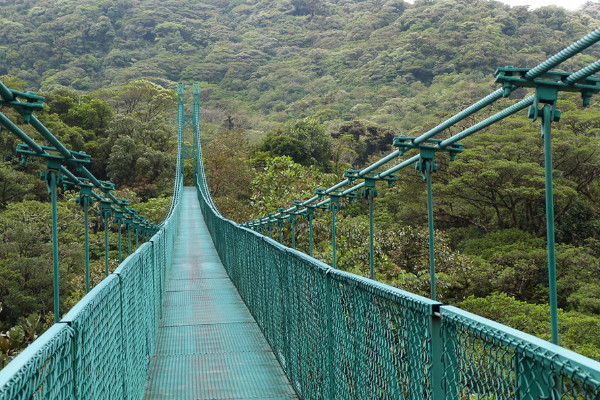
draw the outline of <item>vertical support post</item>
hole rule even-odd
[[[132,240],[131,223],[129,223],[128,226],[128,254],[130,255],[132,252]]]
[[[444,376],[444,342],[442,338],[441,316],[440,311],[440,305],[434,305],[432,310],[431,321],[431,358],[432,366],[430,372],[430,377],[432,384],[433,399],[456,399],[459,397],[454,395],[456,383],[454,381],[448,388],[448,392],[445,393],[443,382]],[[456,367],[451,370],[445,369],[450,373],[458,374]],[[446,355],[455,358],[454,351]],[[453,367],[455,366],[455,359],[449,361]]]
[[[333,360],[333,326],[332,303],[332,288],[330,271],[329,268],[325,274],[326,282],[326,321],[327,349],[326,348],[327,358],[328,393],[329,394],[328,399],[335,399],[335,378]]]
[[[309,228],[309,254],[312,258],[313,256],[313,227],[312,222],[314,218],[314,214],[310,213],[308,216]]]
[[[551,133],[552,110],[548,104],[544,104],[542,111],[542,134],[544,142],[545,182],[546,212],[547,228],[547,246],[548,262],[549,284],[549,299],[551,315],[551,331],[552,343],[559,345],[558,328],[557,297],[556,278],[555,249],[554,215],[553,198],[553,191]]]
[[[291,222],[292,240],[292,248],[295,249],[296,249],[295,238],[295,234],[296,216],[294,215],[293,214]]]
[[[279,233],[279,241],[282,245],[283,243],[283,225],[282,223],[278,223]]]
[[[136,249],[139,248],[139,232],[137,227],[135,231],[136,241]]]
[[[119,265],[122,261],[122,225],[120,219],[118,222],[118,247],[119,261]]]
[[[335,222],[335,218],[336,204],[332,202],[331,206],[332,218],[332,238],[333,258],[332,265],[334,269],[337,268],[336,249],[336,239]]]
[[[87,196],[81,200],[83,200],[84,224],[84,239],[85,243],[84,247],[85,255],[85,281],[86,293],[89,293],[90,289],[90,273],[89,250],[89,234],[88,211],[88,198]]]
[[[83,209],[84,219],[84,247],[85,269],[85,290],[88,294],[90,290],[90,272],[89,249],[89,205],[93,204],[92,193],[92,186],[88,184],[82,183],[80,185],[80,192],[76,202],[81,205]]]
[[[426,163],[425,167],[425,171],[427,190],[427,203],[428,219],[429,241],[429,254],[430,276],[430,283],[431,299],[436,301],[436,288],[435,265],[434,242],[434,231],[433,212],[432,197],[431,180],[430,161],[423,161]]]
[[[104,223],[104,238],[105,260],[105,277],[108,277],[109,273],[109,257],[108,236],[108,217],[105,215],[103,215]]]
[[[438,139],[428,139],[420,144],[414,144],[415,138],[410,138],[402,136],[394,138],[394,145],[398,147],[401,154],[410,148],[420,148],[419,160],[416,164],[416,170],[419,171],[424,181],[426,181],[427,191],[427,207],[429,240],[429,254],[430,276],[430,291],[432,300],[436,300],[435,254],[434,241],[434,230],[433,211],[431,182],[431,173],[436,172],[438,167],[434,160],[436,151],[447,151],[450,157],[450,161],[454,161],[457,154],[463,151],[463,144],[456,142],[448,146],[440,147],[442,141]]]
[[[200,86],[199,82],[193,82],[193,101],[194,135],[194,164],[193,162],[194,170],[194,177],[198,172],[199,167],[197,164],[199,160],[199,150],[200,146],[199,139],[200,141],[199,134],[200,130],[199,126],[200,104]]]
[[[374,194],[371,189],[368,189],[369,216],[369,224],[370,228],[369,241],[370,268],[370,278],[374,280],[374,235],[373,212],[373,196]]]
[[[55,323],[58,323],[60,318],[59,301],[59,280],[58,245],[57,209],[57,172],[53,170],[49,170],[47,171],[49,182],[49,188],[51,196],[52,210],[52,239],[53,275],[54,319]]]
[[[102,217],[104,224],[104,235],[105,269],[105,277],[108,277],[109,273],[109,253],[108,230],[108,223],[111,216],[111,207],[112,201],[109,200],[107,196],[101,200],[101,204],[100,215]]]

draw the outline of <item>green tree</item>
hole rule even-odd
[[[530,304],[516,299],[503,293],[495,293],[483,298],[471,297],[460,303],[460,307],[473,313],[547,340],[551,338],[549,317],[550,313],[549,306]],[[562,346],[596,360],[600,360],[600,317],[584,315],[576,312],[565,312],[559,309],[559,332]]]
[[[294,162],[290,156],[282,156],[268,160],[265,168],[257,174],[251,183],[252,196],[251,200],[253,205],[252,212],[252,218],[264,216],[268,212],[276,211],[280,207],[288,207],[292,205],[293,200],[308,199],[314,195],[314,189],[318,187],[326,187],[334,183],[335,175],[320,172],[313,166],[304,166]]]
[[[305,119],[293,121],[285,124],[282,129],[267,135],[260,146],[258,147],[258,151],[268,152],[273,156],[290,156],[294,161],[303,165],[317,165],[323,168],[327,168],[332,154],[332,145],[331,138],[326,134],[324,126],[316,119],[312,118],[305,118]]]

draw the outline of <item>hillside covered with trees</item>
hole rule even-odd
[[[313,195],[313,189],[339,182],[345,169],[360,167],[391,151],[394,136],[417,136],[497,88],[492,73],[501,66],[531,67],[600,26],[600,4],[592,1],[574,13],[553,6],[533,10],[485,0],[418,0],[413,5],[399,0],[341,0],[149,1],[6,0],[0,6],[0,79],[11,88],[35,91],[47,97],[40,118],[70,148],[91,153],[93,174],[113,181],[136,206],[159,220],[169,200],[175,145],[175,82],[201,81],[203,147],[211,193],[223,214],[241,223]],[[521,113],[465,141],[465,151],[451,163],[442,156],[433,183],[440,299],[547,339],[549,335],[545,238],[543,150],[538,126]],[[590,108],[582,109],[580,99],[565,94],[559,102],[562,120],[553,124],[558,278],[562,345],[600,360],[600,145],[600,102],[595,97]],[[47,193],[37,175],[43,166],[34,162],[21,167],[14,151],[17,141],[3,131],[0,137],[0,224],[4,233],[0,245],[0,331],[19,330],[0,338],[0,350],[9,356],[44,328],[34,315],[51,322],[51,292]],[[420,176],[408,167],[391,188],[381,187],[375,200],[376,279],[427,296],[429,287],[425,187]],[[368,223],[366,202],[359,200],[339,212],[337,265],[344,270],[368,275]],[[66,223],[61,230],[66,305],[73,304],[82,294],[81,214],[69,193],[64,193],[61,208]],[[315,220],[315,257],[331,263],[330,218],[325,214]],[[573,70],[600,58],[598,45],[569,61],[564,67]],[[445,137],[513,102],[509,98],[446,132]],[[298,247],[307,252],[307,224],[302,220],[298,227]],[[101,259],[101,239],[98,235],[94,258]],[[31,232],[45,232],[43,240],[31,238]]]

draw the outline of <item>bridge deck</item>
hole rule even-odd
[[[184,188],[182,210],[173,260],[163,305],[163,317],[159,328],[156,353],[152,361],[144,399],[296,399],[296,395],[259,328],[228,277],[220,261],[202,217],[194,188]]]

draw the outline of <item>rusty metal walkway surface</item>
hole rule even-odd
[[[297,399],[296,395],[263,335],[229,278],[217,254],[201,214],[195,188],[186,187],[183,194],[181,216],[172,264],[169,274],[163,306],[163,315],[158,333],[156,352],[151,363],[144,399]]]

